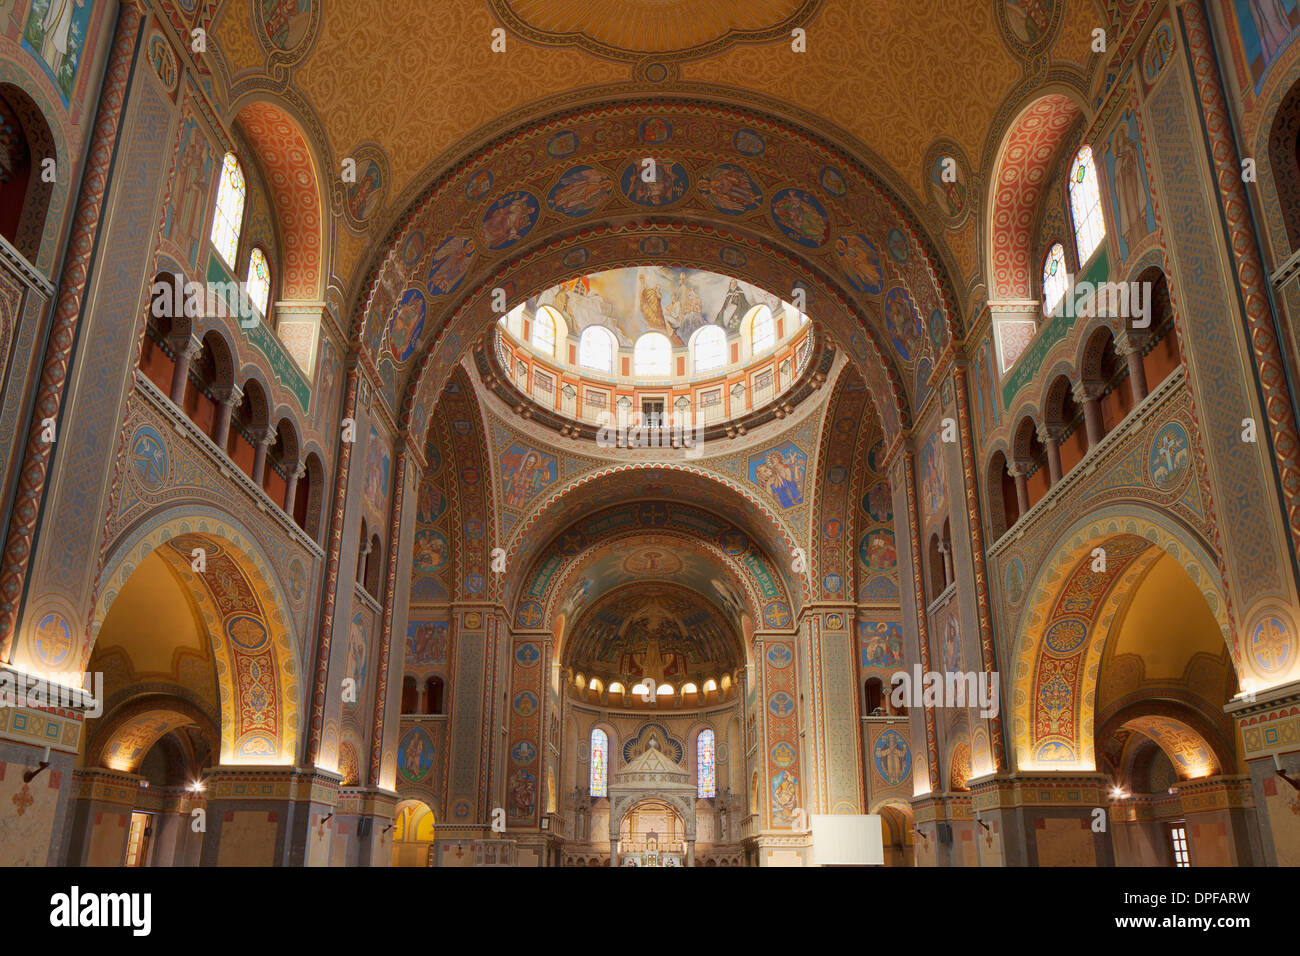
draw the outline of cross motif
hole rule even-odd
[[[642,524],[647,526],[656,527],[666,523],[668,516],[667,509],[660,504],[656,503],[652,503],[644,506],[640,511],[638,518]]]
[[[28,784],[24,783],[19,791],[12,797],[12,801],[17,807],[17,812],[19,816],[23,815],[26,809],[30,807],[35,801],[30,792]]]
[[[1290,640],[1275,618],[1269,618],[1260,623],[1252,641],[1257,662],[1266,670],[1271,672],[1280,669],[1290,651]]]

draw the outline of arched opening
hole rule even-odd
[[[408,799],[399,802],[396,809],[393,831],[392,866],[397,867],[427,867],[433,865],[433,858],[435,835],[435,815],[429,805],[420,800]]]
[[[946,587],[943,556],[941,552],[942,547],[938,532],[931,534],[927,546],[927,559],[929,583],[929,590],[928,598],[931,603],[936,600]]]
[[[370,537],[365,556],[364,567],[364,586],[367,592],[378,601],[381,596],[381,578],[384,561],[383,547],[379,536],[376,532]]]
[[[863,713],[868,716],[881,716],[885,714],[885,699],[883,689],[883,684],[880,678],[870,677],[864,683],[864,706]]]
[[[1014,477],[1009,470],[1010,466],[1005,453],[997,450],[990,458],[986,479],[991,540],[996,541],[1020,518],[1020,510]]]
[[[1290,253],[1300,249],[1300,82],[1289,90],[1279,106],[1269,133],[1268,156],[1277,197],[1277,208],[1286,231]]]
[[[429,676],[424,683],[424,713],[428,715],[444,715],[444,683],[442,678],[437,676]]]
[[[403,676],[401,703],[401,714],[418,714],[418,691],[417,678],[413,675],[408,674]]]
[[[40,253],[53,186],[42,175],[45,161],[53,160],[62,165],[67,158],[56,156],[53,138],[42,112],[25,92],[15,85],[0,84],[0,176],[0,234],[30,263],[36,263]]]
[[[293,513],[295,522],[314,540],[319,540],[322,503],[325,487],[325,472],[319,456],[314,452],[307,455],[295,497]]]

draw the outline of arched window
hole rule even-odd
[[[1097,175],[1091,148],[1085,144],[1075,156],[1068,185],[1079,263],[1086,263],[1095,251],[1106,234]]]
[[[555,357],[556,335],[556,324],[554,312],[547,306],[543,306],[538,309],[533,318],[531,336],[531,345],[535,351],[548,356]]]
[[[229,267],[234,270],[247,192],[245,178],[237,158],[232,151],[224,156],[210,239],[213,245]]]
[[[652,332],[642,336],[634,345],[633,364],[634,374],[640,376],[667,376],[671,374],[671,343],[667,337],[659,333]]]
[[[759,306],[753,315],[751,322],[751,350],[754,355],[760,354],[774,347],[776,340],[776,326],[771,310],[766,306]]]
[[[250,252],[247,282],[248,293],[252,304],[263,318],[267,317],[270,298],[271,284],[270,270],[266,255],[260,246],[255,246]]]
[[[692,342],[693,366],[695,373],[703,373],[723,367],[726,363],[726,336],[722,327],[715,325],[706,325],[695,333]]]
[[[1068,278],[1064,247],[1059,243],[1055,243],[1049,251],[1044,263],[1042,283],[1043,306],[1044,314],[1053,314],[1063,300],[1068,291]]]
[[[699,798],[711,798],[716,796],[715,763],[715,739],[714,730],[706,728],[700,732],[697,738],[697,794]]]
[[[590,750],[590,796],[595,797],[605,797],[607,793],[608,771],[608,739],[606,733],[602,730],[597,728],[592,730]]]
[[[612,373],[616,348],[616,341],[612,332],[602,326],[594,325],[584,330],[580,336],[578,358],[580,367],[604,373]]]

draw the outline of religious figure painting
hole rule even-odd
[[[878,294],[882,288],[883,275],[880,257],[875,245],[862,234],[841,237],[836,241],[835,248],[846,277],[854,288],[859,292],[867,294]]]
[[[1292,38],[1295,31],[1300,25],[1300,0],[1232,0],[1240,38],[1252,78],[1258,91],[1269,68]]]
[[[87,35],[94,0],[33,0],[23,33],[23,46],[35,55],[42,67],[54,82],[66,107],[71,98]]]
[[[412,782],[420,781],[432,768],[435,752],[434,743],[423,728],[414,728],[408,732],[399,745],[398,769],[403,777]]]
[[[1052,15],[1055,5],[1062,0],[1004,0],[1004,6],[1008,22],[1014,35],[1026,45],[1034,45],[1044,36],[1050,27]]]
[[[749,477],[752,482],[773,497],[783,509],[802,504],[806,466],[806,454],[791,442],[786,442],[749,459]]]
[[[901,624],[897,622],[878,622],[860,621],[857,626],[861,652],[861,667],[866,668],[896,668],[903,665],[903,637]]]
[[[447,621],[413,621],[408,624],[406,655],[406,664],[413,666],[426,666],[442,664],[447,661],[447,648],[449,636],[449,625]]]
[[[182,147],[177,159],[173,192],[164,227],[164,235],[182,250],[188,265],[193,269],[197,264],[201,236],[206,217],[215,156],[212,146],[196,120],[192,118],[186,121],[182,131]]]
[[[603,206],[612,193],[614,184],[609,172],[586,165],[579,165],[565,172],[547,196],[547,208],[571,218],[577,218],[588,215]]]
[[[524,508],[537,493],[555,481],[558,476],[556,458],[515,442],[500,457],[500,472],[505,506],[517,509]]]
[[[388,450],[377,430],[372,426],[368,445],[364,487],[365,499],[369,510],[374,517],[381,519],[385,515],[390,476],[391,462]]]
[[[540,208],[536,197],[526,190],[516,190],[501,197],[488,208],[482,220],[481,230],[489,248],[494,250],[508,247],[525,237],[532,229],[538,218]]]
[[[345,201],[352,218],[358,222],[364,222],[369,218],[382,194],[383,178],[380,164],[373,159],[364,159],[359,165],[356,182],[349,183],[345,191]]]
[[[1105,165],[1110,184],[1112,214],[1118,226],[1116,233],[1121,261],[1127,261],[1132,250],[1141,240],[1155,231],[1156,224],[1135,113],[1127,110],[1111,135],[1105,150]]]
[[[426,310],[424,295],[417,289],[408,289],[392,314],[387,334],[389,346],[395,359],[399,362],[405,362],[411,357],[419,341],[424,325]]]
[[[942,512],[946,499],[946,483],[942,449],[937,432],[932,434],[919,454],[920,481],[925,509],[924,514],[925,519],[934,518]]]
[[[729,215],[737,215],[757,209],[762,200],[762,193],[749,174],[743,167],[725,162],[713,168],[699,180],[697,188],[719,212]]]

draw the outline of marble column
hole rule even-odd
[[[1125,328],[1116,337],[1116,351],[1126,359],[1130,382],[1131,393],[1134,406],[1142,402],[1148,395],[1148,387],[1142,357],[1143,349],[1149,336],[1136,333]]]
[[[1030,503],[1027,483],[1028,463],[1017,460],[1008,465],[1007,471],[1014,479],[1017,500],[1020,516],[1026,515],[1030,508]]]
[[[193,335],[186,335],[181,337],[169,338],[168,345],[172,350],[175,357],[175,362],[169,395],[171,402],[179,407],[183,405],[186,388],[193,359],[201,351],[201,341]]]
[[[1037,433],[1040,441],[1045,445],[1049,472],[1049,485],[1053,486],[1059,482],[1062,476],[1062,468],[1060,454],[1060,442],[1064,429],[1062,425],[1048,424],[1039,425]]]
[[[254,459],[250,477],[259,487],[263,484],[269,447],[273,444],[277,436],[276,430],[268,426],[260,426],[249,430],[254,441]]]
[[[218,399],[218,405],[212,438],[215,444],[225,453],[227,447],[234,408],[239,405],[242,400],[242,390],[237,386],[233,385],[226,387],[220,387],[213,390],[213,395]]]
[[[1085,420],[1085,427],[1089,451],[1104,439],[1104,429],[1101,417],[1099,401],[1104,385],[1098,382],[1078,382],[1073,387],[1073,394],[1076,401],[1082,406]]]

